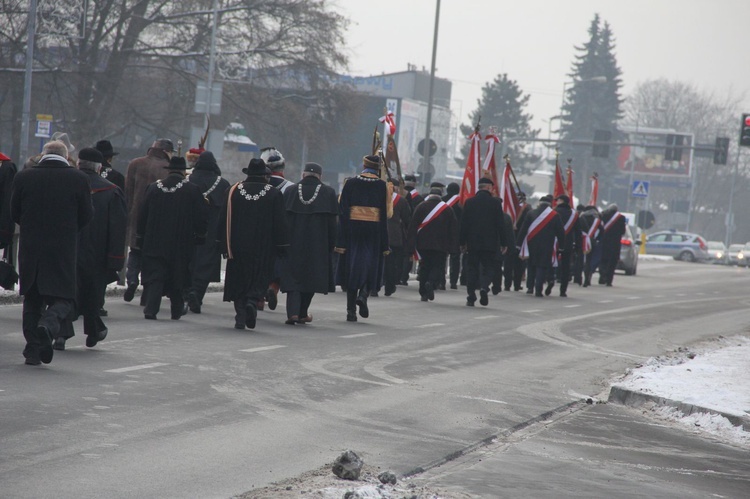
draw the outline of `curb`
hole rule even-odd
[[[0,296],[0,306],[4,305],[21,304],[23,303],[23,296],[19,295],[17,289],[15,294]],[[126,286],[119,286],[112,287],[108,287],[105,293],[105,298],[123,296],[126,289]],[[224,290],[224,287],[223,283],[210,283],[207,289],[207,292],[219,292]],[[140,296],[143,288],[140,286],[135,296]]]
[[[744,431],[750,431],[750,417],[746,416],[739,416],[696,405],[673,400],[666,398],[626,389],[620,386],[613,385],[610,390],[608,401],[632,407],[639,407],[648,402],[652,402],[658,405],[672,407],[680,411],[686,415],[690,415],[694,413],[707,413],[721,416],[730,421],[733,425],[742,427]]]

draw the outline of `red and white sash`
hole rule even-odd
[[[588,237],[589,235],[590,240],[595,240],[598,234],[599,228],[601,224],[601,220],[599,218],[595,218],[592,224],[587,233]]]
[[[449,208],[450,208],[448,204],[442,201],[440,201],[428,214],[420,224],[417,229],[417,233],[418,233],[431,222],[435,220],[442,212]],[[418,252],[415,244],[415,256],[421,261],[421,257]]]
[[[584,254],[589,254],[592,248],[591,242],[591,239],[588,233],[584,231],[580,231],[582,232],[582,249]]]
[[[419,191],[416,188],[410,191],[409,191],[412,198],[416,198],[415,197],[420,195]]]
[[[395,206],[396,206],[399,201],[400,201],[401,197],[397,192],[393,192],[392,195],[392,205]]]
[[[615,212],[608,222],[604,225],[604,231],[607,232],[611,229],[614,224],[619,218],[624,216],[618,211],[619,212]]]
[[[579,215],[578,211],[573,211],[567,222],[565,223],[564,228],[566,236],[569,234],[573,226],[578,219]]]
[[[453,195],[446,203],[449,207],[453,207],[459,200],[459,195]]]
[[[528,243],[558,214],[549,207],[546,207],[544,211],[531,223],[527,234],[522,244],[521,248],[520,257],[524,259],[529,257],[529,252]]]

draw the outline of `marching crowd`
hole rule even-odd
[[[504,213],[501,199],[493,194],[491,178],[480,178],[476,194],[460,205],[458,184],[432,183],[424,198],[416,188],[416,176],[385,180],[381,155],[364,156],[361,173],[346,180],[339,195],[323,181],[323,166],[305,163],[299,183],[284,178],[285,159],[275,147],[266,148],[242,170],[247,179],[232,185],[223,178],[214,154],[200,147],[180,156],[169,139],[156,139],[143,157],[130,161],[125,177],[110,166],[116,152],[106,139],[73,155],[74,148],[65,134],[57,134],[19,172],[7,156],[0,155],[0,248],[9,249],[17,223],[19,230],[18,262],[26,365],[47,364],[74,334],[74,323],[80,317],[88,348],[107,338],[104,304],[106,287],[125,269],[125,301],[132,302],[140,285],[144,319],[157,320],[163,296],[169,298],[171,319],[178,320],[189,311],[200,313],[208,283],[220,281],[222,256],[226,260],[223,300],[234,304],[234,328],[255,328],[259,310],[276,308],[280,292],[286,295],[287,325],[312,323],[310,308],[315,294],[333,292],[338,285],[346,294],[346,321],[369,317],[368,299],[383,290],[388,297],[407,281],[415,264],[421,301],[435,300],[435,291],[466,285],[466,306],[488,305],[490,294],[521,289],[524,278],[529,295],[549,296],[558,282],[560,297],[566,297],[570,281],[588,287],[597,266],[600,284],[611,286],[627,221],[614,204],[600,213],[595,206],[572,207],[568,195],[544,196],[533,209],[520,191],[517,216]]]

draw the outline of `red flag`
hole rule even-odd
[[[396,129],[395,119],[393,111],[387,111],[385,115],[378,119],[382,123],[384,123],[385,127],[386,136],[391,136],[395,135]]]
[[[517,193],[513,187],[512,176],[512,168],[509,160],[506,160],[506,163],[500,186],[500,190],[504,212],[510,215],[512,220],[516,223],[519,212],[519,203]]]
[[[471,145],[466,167],[459,194],[459,201],[462,206],[468,198],[473,197],[476,193],[480,176],[481,161],[480,160],[480,145],[481,137],[477,129],[469,138]]]
[[[573,170],[569,165],[566,171],[567,178],[566,176],[566,187],[565,189],[566,193],[570,199],[571,206],[573,206],[574,201],[573,192]]]
[[[591,196],[588,203],[589,206],[596,206],[597,202],[599,185],[598,176],[595,172],[591,179]]]
[[[488,147],[483,166],[483,173],[492,179],[494,185],[492,186],[491,191],[494,197],[499,197],[499,185],[494,153],[496,143],[500,143],[496,135],[491,133],[484,137]]]
[[[555,171],[555,175],[553,193],[553,198],[556,199],[560,195],[565,194],[565,184],[563,178],[562,172],[558,161],[556,161]]]

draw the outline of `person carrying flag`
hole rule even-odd
[[[570,279],[571,267],[571,260],[575,250],[581,247],[581,227],[578,211],[572,209],[570,205],[570,197],[566,194],[562,194],[556,198],[557,204],[555,210],[559,215],[564,227],[565,235],[564,241],[558,240],[558,247],[563,249],[558,260],[557,278],[560,282],[560,297],[567,297],[567,290]],[[554,278],[550,283],[554,286]],[[551,286],[548,287],[551,293]]]
[[[461,284],[465,286],[465,275],[461,274],[462,260],[465,265],[465,258],[459,250],[454,253],[450,253],[449,258],[449,277],[450,289],[456,289],[460,279]],[[460,223],[462,212],[462,208],[459,202],[459,195],[460,187],[458,183],[452,182],[446,188],[447,194],[443,197],[443,201],[451,207],[458,223],[460,233]]]
[[[527,214],[516,238],[516,244],[519,250],[520,258],[527,260],[527,294],[535,293],[536,297],[543,297],[542,289],[546,278],[553,264],[555,237],[559,241],[564,241],[565,234],[563,224],[558,213],[553,210],[551,206],[553,199],[551,195],[546,195],[541,198],[538,206]]]
[[[601,247],[602,251],[601,255],[600,274],[599,284],[604,284],[611,287],[613,282],[614,272],[620,256],[621,244],[621,239],[625,232],[627,222],[625,216],[618,211],[617,205],[613,204],[603,210],[601,218],[603,228],[599,235],[601,242]]]

